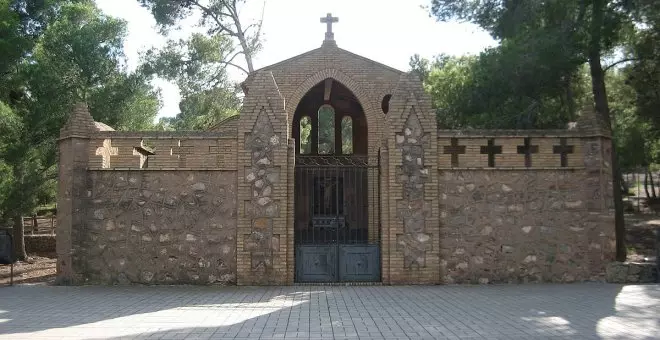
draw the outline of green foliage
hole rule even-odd
[[[228,53],[233,49],[231,40],[219,35],[211,37],[196,33],[189,38],[176,41],[170,40],[166,46],[160,50],[156,49],[149,50],[143,57],[144,61],[144,72],[150,74],[156,74],[168,80],[173,81],[178,85],[184,97],[189,94],[212,89],[226,82],[226,76],[225,62]]]
[[[90,1],[18,1],[11,1],[8,10],[4,1],[0,10],[0,30],[10,27],[13,35],[0,37],[0,48],[10,51],[0,56],[2,68],[9,71],[0,74],[0,99],[4,102],[0,107],[0,223],[13,217],[31,213],[38,205],[53,203],[56,190],[57,168],[57,139],[74,103],[81,101],[89,103],[94,119],[121,129],[151,129],[159,106],[158,93],[148,84],[148,77],[139,72],[129,73],[125,71],[122,50],[123,40],[126,34],[126,22],[106,16]]]
[[[443,56],[431,64],[428,79],[434,80],[426,85],[434,96],[439,123],[446,127],[503,128],[562,128],[569,121],[574,120],[585,89],[576,85],[580,80],[579,69],[586,60],[585,44],[587,40],[582,25],[587,9],[574,1],[552,1],[546,2],[522,1],[432,0],[431,13],[441,20],[456,19],[470,21],[480,26],[500,41],[500,45],[482,52],[477,56],[453,58]],[[423,62],[413,60],[414,69],[419,69]]]
[[[0,61],[0,74],[4,74],[10,72],[11,68],[22,55],[26,47],[29,43],[30,40],[20,34],[20,24],[21,26],[19,15],[10,9],[10,0],[0,0]]]
[[[249,24],[242,22],[239,13],[246,0],[210,0],[206,1],[172,0],[139,0],[140,4],[151,12],[162,31],[166,31],[183,20],[197,14],[201,19],[196,27],[206,29],[207,34],[194,34],[189,39],[169,42],[165,48],[151,51],[145,55],[145,72],[176,82],[181,91],[180,115],[164,118],[159,123],[160,129],[205,129],[230,116],[238,113],[241,102],[237,85],[227,82],[226,67],[234,67],[247,74],[254,71],[252,58],[261,48],[261,21]],[[234,60],[241,55],[245,58],[245,67]]]
[[[445,128],[560,128],[573,118],[582,89],[575,86],[572,81],[576,76],[567,71],[562,77],[561,72],[543,68],[537,54],[526,53],[513,42],[507,42],[501,46],[487,50],[477,56],[465,56],[459,57],[439,56],[433,62],[411,60],[411,65],[418,74],[429,74],[425,79],[425,88],[430,94],[438,113],[437,117],[439,125]],[[549,74],[545,79],[542,74]]]
[[[509,68],[510,63],[499,63],[503,68],[503,73],[518,85],[511,98],[517,101],[526,96],[544,108],[545,96],[552,101],[557,99],[557,91],[563,87],[569,107],[575,95],[568,95],[582,64],[588,63],[593,97],[587,100],[594,103],[596,110],[608,127],[613,129],[616,146],[624,148],[638,148],[643,141],[637,136],[645,133],[644,120],[634,118],[629,110],[620,110],[619,125],[613,124],[607,92],[606,69],[602,65],[603,56],[611,55],[634,37],[642,35],[640,31],[658,32],[657,17],[660,7],[657,0],[619,1],[597,0],[514,1],[508,0],[431,0],[431,13],[440,20],[458,19],[473,22],[489,32],[502,43],[501,52],[507,62],[523,62],[520,72]],[[616,248],[618,261],[625,261],[625,225],[621,192],[621,176],[616,147],[612,151],[612,178],[614,190]],[[636,79],[640,82],[637,91],[637,114],[641,116],[652,111],[655,76],[646,65]],[[646,161],[643,153],[625,156],[627,162],[636,163]],[[650,144],[657,145],[656,133]],[[643,105],[650,105],[651,110],[645,110]],[[531,77],[535,77],[541,81],[536,83]]]
[[[640,22],[636,34],[631,40],[628,50],[628,56],[634,62],[626,68],[628,77],[626,82],[634,88],[636,93],[635,102],[638,107],[640,116],[644,117],[650,120],[655,129],[660,129],[660,115],[657,110],[660,106],[660,3],[648,1],[646,2],[642,1],[641,3],[647,5],[638,7],[635,13]]]
[[[445,127],[526,128],[563,127],[566,122],[577,119],[576,112],[582,102],[590,100],[592,88],[590,75],[583,65],[587,62],[593,31],[590,26],[597,4],[593,1],[523,1],[431,0],[431,13],[440,20],[456,19],[473,22],[492,34],[501,44],[476,56],[451,57],[443,56],[431,62],[415,56],[411,60],[411,67],[422,77],[438,111],[438,122]],[[609,2],[602,8],[603,25],[598,32],[600,54],[618,57],[623,50],[624,57],[633,61],[624,71],[610,70],[606,80],[610,103],[615,117],[613,127],[617,146],[622,150],[620,159],[626,167],[647,164],[656,160],[660,122],[658,89],[660,82],[660,29],[660,3],[652,0]]]
[[[12,169],[7,158],[11,149],[11,142],[16,139],[20,126],[20,120],[11,109],[11,108],[4,103],[0,101],[0,207],[6,206],[8,202],[7,201],[11,188],[14,183],[14,179],[12,173]]]
[[[635,105],[635,92],[633,88],[626,83],[626,75],[624,70],[613,70],[608,74],[607,83],[608,93],[610,101],[610,105],[613,118],[613,132],[616,137],[615,141],[621,167],[630,169],[641,166],[647,166],[650,160],[648,152],[649,142],[653,142],[653,132],[648,121],[638,115],[638,111]]]
[[[312,126],[311,119],[307,116],[305,116],[300,119],[300,154],[311,154],[311,136]]]
[[[333,154],[335,151],[335,111],[330,105],[323,105],[318,111],[318,125],[317,129],[318,133],[318,154]]]
[[[341,146],[342,148],[341,153],[346,155],[354,153],[353,146],[353,122],[351,117],[346,116],[342,118],[341,125]]]
[[[261,48],[261,21],[249,25],[242,22],[239,14],[246,0],[210,0],[206,1],[190,0],[139,0],[140,4],[151,12],[162,31],[166,31],[181,21],[196,13],[200,15],[199,27],[205,28],[210,37],[224,37],[236,43],[237,48],[231,50],[230,57],[225,60],[226,64],[240,69],[246,73],[253,72],[252,58]],[[247,68],[242,67],[232,61],[240,54],[244,56]]]
[[[168,130],[201,130],[206,129],[223,120],[239,113],[240,100],[237,96],[237,90],[229,89],[220,87],[215,89],[211,89],[201,92],[189,94],[183,98],[180,104],[180,108],[181,112],[175,117],[162,117],[159,123],[161,129]]]
[[[188,40],[169,41],[166,47],[160,50],[150,50],[145,54],[143,69],[145,73],[157,75],[177,84],[181,92],[182,100],[179,106],[181,112],[175,117],[162,118],[160,123],[163,128],[179,130],[205,129],[218,122],[230,116],[237,114],[240,106],[239,89],[227,81],[226,66],[227,53],[232,50],[232,42],[224,36],[218,35],[209,37],[199,34],[193,34]]]

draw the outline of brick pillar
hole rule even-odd
[[[598,279],[605,271],[605,267],[607,263],[614,260],[616,251],[614,206],[611,159],[611,136],[608,129],[603,123],[591,105],[587,105],[583,110],[582,114],[577,123],[578,130],[584,135],[581,146],[584,151],[584,158],[583,163],[586,173],[586,179],[583,184],[583,194],[589,214],[587,229],[587,244],[582,245],[588,250],[589,264],[589,273],[592,279]]]
[[[287,218],[286,239],[284,244],[286,252],[287,273],[286,280],[286,284],[294,284],[294,279],[295,264],[294,253],[295,246],[294,243],[294,208],[295,196],[294,198],[295,189],[294,184],[295,186],[295,167],[296,143],[295,139],[289,138],[288,143],[288,163],[286,168],[288,181],[287,196],[288,203]]]
[[[388,231],[388,259],[384,259],[384,263],[388,263],[389,283],[396,284],[431,284],[440,282],[440,242],[437,158],[437,123],[430,99],[424,91],[419,80],[411,74],[403,74],[391,99],[388,120],[390,131],[388,138],[388,157],[389,169],[388,180],[389,220],[387,225]]]
[[[290,280],[287,252],[289,241],[290,216],[288,200],[290,187],[288,183],[289,174],[288,119],[283,100],[271,72],[259,71],[247,86],[249,90],[241,112],[238,131],[239,141],[238,162],[238,200],[239,204],[237,234],[237,285],[250,285],[287,284]]]
[[[60,132],[59,147],[57,213],[56,242],[57,262],[57,283],[62,284],[80,283],[80,278],[78,274],[80,269],[76,264],[76,250],[79,233],[84,232],[85,220],[85,201],[88,196],[87,173],[90,136],[94,130],[94,123],[86,104],[81,103],[75,106],[69,119]]]
[[[389,203],[389,182],[390,178],[389,163],[389,153],[386,145],[380,149],[380,194],[380,226],[381,265],[382,283],[386,284],[390,284],[390,267],[391,245],[392,245],[389,224],[390,226]]]

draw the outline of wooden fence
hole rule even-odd
[[[26,235],[54,235],[56,226],[56,218],[53,214],[49,216],[37,216],[23,217],[24,233]]]

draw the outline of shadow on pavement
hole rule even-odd
[[[651,339],[660,334],[660,285],[619,285],[591,283],[556,285],[535,284],[525,285],[454,286],[366,286],[344,287],[339,286],[241,287],[69,287],[23,286],[0,289],[0,337],[21,338],[55,337],[88,339],[151,338],[176,339],[265,338],[389,338],[434,339],[452,338],[525,339],[542,337],[567,338],[624,338]]]

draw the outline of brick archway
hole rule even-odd
[[[349,76],[342,72],[336,69],[325,69],[307,78],[304,82],[299,85],[293,93],[286,101],[289,115],[292,117],[301,100],[314,86],[328,78],[331,78],[339,82],[351,91],[359,101],[364,111],[369,129],[369,139],[370,151],[377,155],[377,148],[380,143],[376,143],[380,138],[383,127],[382,126],[384,120],[380,111],[375,109],[372,100],[364,89],[354,80]],[[292,136],[292,127],[289,125],[289,135]]]

